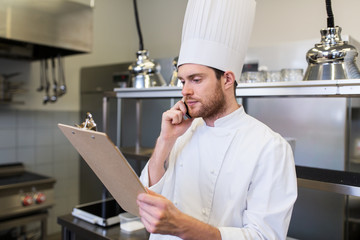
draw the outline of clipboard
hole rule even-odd
[[[138,194],[147,192],[133,169],[119,149],[115,146],[106,133],[83,129],[59,123],[58,126],[63,133],[104,185],[122,208],[126,211],[136,216],[139,216],[138,207],[136,201]]]

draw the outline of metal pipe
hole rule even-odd
[[[141,143],[141,114],[142,102],[140,98],[136,99],[136,136],[135,151],[136,153],[140,153]]]
[[[121,118],[122,112],[122,100],[123,99],[119,98],[117,100],[117,124],[116,129],[117,127],[116,136],[116,143],[119,148],[120,148],[122,140],[121,138],[122,122]]]
[[[108,96],[104,95],[106,96],[103,96],[103,110],[102,114],[103,124],[103,130],[101,130],[105,133],[107,133],[107,124],[108,112],[108,108],[107,104],[108,100]]]

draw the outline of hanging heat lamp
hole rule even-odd
[[[324,80],[347,79],[360,79],[360,74],[359,69],[356,64],[356,60],[358,53],[355,47],[351,45],[349,45],[347,41],[342,41],[341,36],[341,27],[334,25],[334,18],[331,5],[331,0],[326,0],[327,22],[327,28],[320,31],[321,35],[321,43],[315,45],[315,47],[309,50],[306,55],[308,66],[303,80]]]
[[[149,52],[144,49],[143,40],[140,25],[137,7],[137,1],[133,0],[136,24],[139,38],[139,49],[136,54],[136,61],[130,65],[128,69],[130,73],[130,79],[129,86],[136,88],[146,88],[158,86],[165,86],[166,82],[160,73],[160,69],[161,69],[160,65],[153,60],[149,58]]]

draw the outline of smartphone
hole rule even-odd
[[[185,117],[188,119],[192,118],[189,113],[188,107],[186,103],[185,104],[185,100],[184,102],[186,109]]]

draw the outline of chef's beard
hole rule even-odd
[[[216,118],[222,115],[225,111],[225,96],[222,90],[221,89],[220,83],[219,81],[219,85],[211,96],[205,99],[200,99],[201,107],[198,112],[193,112],[193,114],[190,110],[190,115],[195,118],[198,117],[202,117],[204,120]]]

